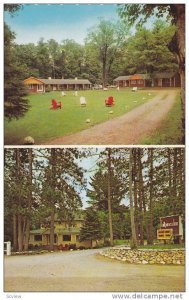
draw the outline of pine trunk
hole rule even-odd
[[[185,167],[184,162],[184,158],[183,149],[180,148],[176,150],[178,150],[179,162],[179,174],[178,179],[179,183],[178,198],[180,201],[179,214],[184,215],[185,201],[185,184],[184,171]]]
[[[103,88],[106,87],[106,63],[107,62],[103,61]]]
[[[26,220],[25,229],[24,238],[25,236],[24,241],[24,250],[27,251],[28,251],[29,242],[30,234],[30,220],[27,216]]]
[[[138,233],[139,225],[139,217],[138,200],[138,185],[136,180],[134,180],[134,203],[135,219],[135,226],[137,241],[139,237],[139,231]],[[133,163],[134,161],[133,168],[133,173],[136,174],[137,172],[137,164],[136,149],[133,149]]]
[[[176,16],[176,31],[175,35],[176,43],[176,53],[179,67],[179,71],[181,83],[181,96],[182,116],[182,131],[183,129],[182,142],[184,145],[185,141],[185,4],[174,4],[173,7],[175,9],[174,13]]]
[[[178,174],[176,173],[178,173],[177,164],[177,149],[175,148],[172,150],[174,151],[173,154],[173,183],[172,192],[173,190],[172,194],[173,198],[172,200],[173,204],[173,214],[177,214],[177,204],[176,206],[177,200],[177,181],[178,177],[177,179]]]
[[[28,198],[28,216],[26,218],[25,230],[24,235],[25,239],[24,240],[24,250],[26,251],[28,250],[30,234],[30,221],[31,215],[32,197],[32,187],[33,171],[32,167],[33,161],[32,153],[32,149],[29,149],[29,182],[30,190]]]
[[[133,171],[132,166],[133,162],[132,149],[130,149],[129,166],[129,191],[130,205],[130,209],[131,227],[131,235],[132,233],[131,240],[131,249],[136,249],[137,247],[136,229],[135,229],[134,212],[133,197],[132,188],[132,184],[133,180],[132,179],[133,175]]]
[[[150,190],[149,207],[149,235],[148,244],[152,245],[153,243],[153,179],[154,175],[153,164],[153,149],[149,149],[150,163],[150,176],[149,174],[150,182]]]
[[[19,213],[18,218],[18,251],[21,252],[23,251],[23,227],[22,229],[23,224],[22,220],[22,217]]]
[[[104,51],[102,60],[103,74],[102,73],[103,77],[103,87],[106,87],[107,81],[107,45],[104,46]]]
[[[54,249],[54,223],[55,215],[54,208],[51,213],[50,228],[50,250],[53,251]]]
[[[140,218],[140,245],[144,245],[144,231],[143,227],[144,217],[143,211],[144,195],[143,180],[142,171],[141,154],[141,150],[139,147],[138,152],[138,168],[139,186],[139,200]]]
[[[169,184],[169,201],[171,204],[172,192],[172,174],[171,169],[172,171],[171,164],[171,151],[168,147],[168,168],[169,180],[168,178]]]
[[[54,249],[54,228],[55,210],[55,206],[54,201],[52,198],[51,208],[50,225],[50,250],[53,251]],[[52,169],[51,176],[51,184],[55,191],[55,179],[56,171],[55,166],[56,156],[56,152],[54,148],[52,148],[51,151],[51,171]]]
[[[22,217],[21,213],[19,212],[17,217],[18,225],[18,234],[17,238],[18,242],[18,250],[19,252],[23,251],[23,238]],[[16,159],[17,175],[19,179],[20,177],[20,167],[21,169],[20,162],[20,150],[18,147],[16,150]],[[19,195],[18,198],[18,210],[21,210],[22,206],[21,195]]]
[[[13,215],[13,249],[15,252],[18,248],[18,239],[17,224],[17,217],[15,213]]]
[[[113,246],[113,231],[112,220],[112,216],[111,199],[111,150],[109,147],[108,152],[108,214],[109,224],[110,240],[110,245]]]
[[[140,192],[141,206],[142,204],[141,210],[141,212],[143,208],[143,221],[146,225],[146,231],[147,241],[149,236],[148,219],[146,205],[145,192],[143,176],[142,170],[143,168],[142,164],[142,160],[141,156],[143,155],[142,149],[139,149],[138,153],[139,153],[138,161],[139,165],[139,188]],[[144,236],[144,229],[143,227],[143,231],[142,235]]]

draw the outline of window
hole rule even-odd
[[[38,84],[37,87],[37,91],[43,91],[43,85],[42,84]]]
[[[163,86],[169,87],[170,85],[170,78],[163,78],[162,80]]]
[[[40,234],[34,236],[34,241],[42,241],[42,235],[38,235]]]
[[[162,86],[162,79],[158,79],[158,86]]]
[[[138,84],[143,84],[143,80],[138,80]]]
[[[63,235],[63,241],[71,241],[71,235]]]
[[[33,84],[30,84],[28,85],[29,89],[33,89]]]
[[[136,80],[131,80],[131,84],[136,84]]]

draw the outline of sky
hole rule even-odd
[[[98,153],[102,150],[101,149],[103,150],[103,148],[99,148],[98,151],[96,148],[96,156],[95,153],[95,149],[93,149],[94,154],[87,158],[82,158],[81,162],[79,159],[77,162],[79,166],[80,167],[81,167],[85,170],[83,176],[84,174],[84,178],[86,181],[87,185],[87,189],[89,189],[91,188],[90,183],[90,178],[94,176],[95,172],[98,169],[96,164],[99,159]],[[87,192],[85,188],[84,190],[80,191],[80,196],[82,200],[83,209],[84,209],[89,206],[87,202],[89,200],[87,196]]]
[[[73,39],[82,45],[89,29],[98,23],[100,18],[104,18],[106,20],[117,21],[119,18],[117,12],[117,4],[24,4],[22,9],[16,12],[12,18],[9,13],[5,12],[4,15],[4,21],[10,26],[11,30],[15,32],[16,36],[15,42],[18,44],[37,43],[42,36],[46,41],[50,39],[55,39],[59,44],[62,40],[69,39]]]

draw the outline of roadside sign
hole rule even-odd
[[[157,232],[157,239],[162,240],[171,240],[173,237],[173,229],[158,229]]]
[[[177,215],[173,215],[171,216],[161,217],[160,220],[160,225],[161,229],[172,229],[173,231],[173,235],[175,236],[179,236],[183,237],[183,227],[182,220],[181,216]]]

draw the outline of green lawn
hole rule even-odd
[[[176,249],[185,248],[185,245],[183,244],[157,244],[155,245],[150,245],[138,246],[138,249],[148,249],[161,250],[172,249]]]
[[[138,248],[139,250],[142,249],[149,249],[160,250],[181,248],[185,248],[185,246],[182,242],[182,244],[162,244],[164,243],[151,245],[146,245],[147,241],[145,239],[145,245],[141,246],[139,244]],[[114,240],[114,245],[117,246],[123,245],[124,246],[130,246],[130,240]]]
[[[152,135],[149,135],[145,137],[141,140],[141,144],[154,145],[167,145],[178,144],[176,145],[182,144],[182,140],[181,139],[182,135],[181,110],[181,100],[179,96],[177,96],[175,103],[164,121],[162,122],[161,127],[155,130]]]
[[[35,139],[35,144],[42,144],[48,140],[80,131],[94,125],[108,120],[126,113],[127,112],[153,98],[157,93],[157,91],[150,91],[150,96],[148,90],[140,90],[136,92],[132,92],[131,89],[123,89],[119,91],[113,89],[107,91],[97,90],[79,91],[77,97],[73,95],[73,91],[68,91],[66,96],[62,97],[60,92],[54,92],[39,94],[33,94],[28,96],[30,102],[31,108],[24,117],[18,120],[13,120],[9,122],[5,120],[4,132],[5,138],[5,145],[22,145],[25,137],[27,136],[31,136]],[[50,109],[52,97],[62,102],[62,109],[54,110]],[[105,99],[109,96],[113,96],[115,100],[115,105],[112,107],[106,107],[104,103]],[[87,105],[86,107],[81,107],[79,101],[80,96],[86,97]],[[91,123],[86,123],[86,119],[90,119]],[[113,113],[109,114],[111,110]]]

